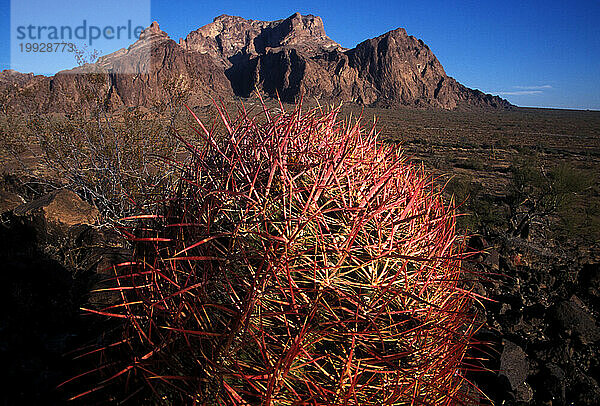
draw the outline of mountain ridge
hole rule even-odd
[[[407,34],[402,27],[362,42],[348,50],[327,36],[322,19],[317,16],[296,13],[286,19],[270,21],[253,20],[223,14],[176,42],[154,22],[142,32],[139,39],[128,47],[101,57],[94,63],[59,72],[51,77],[3,71],[0,75],[0,88],[16,91],[10,102],[16,107],[29,105],[46,112],[65,112],[81,109],[82,92],[94,91],[113,109],[141,106],[150,107],[154,104],[167,102],[171,95],[165,89],[174,83],[187,89],[191,105],[206,105],[216,98],[248,97],[257,90],[269,97],[278,97],[287,102],[294,102],[303,96],[327,101],[350,102],[388,107],[411,106],[419,108],[464,109],[482,108],[503,109],[513,107],[508,101],[464,86],[448,75],[429,47],[421,40]],[[93,72],[102,74],[100,82],[92,82],[88,74]],[[28,100],[22,99],[23,90],[27,90]]]

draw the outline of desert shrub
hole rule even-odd
[[[574,204],[576,196],[582,193],[591,186],[591,178],[583,172],[563,163],[547,168],[534,158],[515,162],[511,169],[512,179],[507,192],[507,201],[511,210],[510,217],[510,231],[515,235],[524,235],[533,221],[538,221],[552,215],[560,215],[563,219],[576,208]]]
[[[26,121],[17,115],[7,114],[0,112],[0,155],[4,159],[13,156],[17,156],[27,151],[27,130]]]
[[[11,156],[17,156],[27,150],[28,139],[27,122],[21,113],[14,108],[13,103],[14,99],[19,97],[24,92],[15,85],[10,85],[2,84],[0,87],[0,156],[3,160]]]
[[[455,233],[454,210],[444,203],[437,188],[421,167],[407,163],[395,145],[381,144],[375,131],[365,133],[358,123],[344,123],[337,119],[338,109],[302,111],[300,105],[293,112],[272,114],[265,107],[262,119],[243,112],[231,123],[222,115],[227,132],[222,138],[206,130],[198,119],[200,143],[186,144],[193,159],[179,166],[180,182],[165,199],[161,210],[132,217],[127,234],[137,246],[131,260],[114,267],[114,291],[121,293],[121,302],[93,312],[123,321],[122,337],[98,351],[106,362],[97,370],[110,372],[91,392],[117,382],[127,383],[130,394],[145,388],[160,403],[300,405],[305,404],[391,405],[410,404],[452,405],[472,402],[468,380],[464,379],[466,354],[476,327],[471,309],[472,296],[464,284],[461,242]],[[117,350],[130,356],[115,370],[109,353]]]
[[[13,161],[13,167],[55,188],[69,188],[98,207],[106,221],[115,221],[129,213],[139,210],[144,203],[151,202],[168,187],[172,171],[163,158],[173,159],[177,153],[178,142],[172,135],[174,127],[171,122],[137,108],[110,115],[94,115],[86,112],[64,115],[37,114],[21,115],[14,113],[0,115],[0,158]]]
[[[446,194],[451,195],[459,204],[458,210],[461,214],[457,220],[458,229],[490,236],[509,234],[515,236],[527,237],[533,224],[543,231],[546,237],[557,238],[569,237],[591,241],[596,240],[600,232],[598,211],[593,188],[594,177],[588,172],[563,163],[547,167],[535,156],[527,155],[514,160],[509,170],[511,177],[504,190],[502,195],[492,195],[475,179],[462,175],[456,175],[447,182],[445,189]]]
[[[141,107],[121,108],[112,104],[108,73],[94,64],[98,57],[97,51],[84,48],[75,50],[75,58],[81,69],[78,74],[80,86],[71,101],[78,109],[69,113],[41,113],[33,100],[28,100],[36,94],[23,95],[32,89],[2,88],[0,93],[0,153],[10,155],[22,164],[22,168],[57,187],[67,187],[98,207],[106,221],[115,221],[141,208],[144,204],[156,201],[156,196],[164,194],[172,174],[171,167],[164,160],[173,160],[177,154],[179,142],[174,135],[178,130],[181,107],[188,99],[193,84],[183,81],[182,77],[165,82],[161,90],[165,97],[157,101],[147,108]],[[38,159],[35,170],[22,159],[24,152]],[[9,100],[16,97],[23,100],[21,112],[10,105]]]
[[[501,200],[489,194],[482,185],[472,178],[458,175],[448,180],[444,189],[445,193],[451,196],[459,205],[458,210],[461,214],[457,219],[457,225],[462,232],[471,233],[480,233],[487,236],[496,233],[500,230],[505,231],[507,224],[509,214]]]
[[[173,158],[177,148],[176,140],[168,134],[168,128],[152,117],[147,117],[138,110],[129,110],[122,113],[119,117],[98,115],[76,114],[61,117],[37,116],[30,119],[28,128],[41,152],[47,177],[59,179],[61,185],[75,191],[98,207],[106,220],[117,220],[133,211],[139,210],[145,202],[152,201],[167,187],[171,170],[159,157]]]

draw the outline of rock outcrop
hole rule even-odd
[[[316,16],[310,15],[304,16],[297,13],[286,19],[274,21],[267,21],[247,20],[240,17],[224,15],[215,18],[213,22],[190,33],[185,40],[181,39],[179,44],[186,49],[208,54],[214,58],[221,61],[225,67],[230,67],[235,64],[235,57],[240,55],[250,55],[254,56],[265,54],[270,49],[285,46],[300,50],[307,55],[314,55],[324,51],[343,48],[326,35],[322,19]]]
[[[442,66],[430,49],[422,41],[410,36],[401,28],[363,42],[353,49],[347,50],[326,36],[322,20],[312,15],[303,16],[297,13],[286,19],[270,22],[247,20],[240,17],[224,16],[217,17],[213,22],[189,34],[180,44],[187,49],[210,55],[224,66],[232,87],[236,94],[247,98],[256,87],[272,97],[278,95],[286,101],[293,101],[301,95],[339,101],[352,101],[367,104],[394,105],[408,105],[420,107],[434,107],[447,109],[477,107],[503,108],[511,106],[506,100],[464,87],[452,78],[447,76]]]
[[[114,108],[138,106],[150,107],[173,99],[173,91],[185,90],[188,103],[193,106],[209,104],[211,98],[249,97],[256,89],[269,96],[292,102],[302,96],[330,101],[348,101],[371,105],[393,106],[400,105],[449,109],[492,108],[507,108],[511,106],[506,100],[467,88],[448,76],[431,50],[420,40],[408,35],[402,27],[364,42],[351,49],[345,49],[327,36],[320,16],[295,14],[286,19],[274,21],[259,21],[224,15],[215,18],[213,22],[198,29],[176,43],[155,22],[142,33],[139,40],[129,47],[100,58],[96,63],[61,72],[50,78],[6,72],[0,73],[0,88],[18,90],[10,102],[17,106],[39,106],[44,111],[54,112],[79,110],[86,102],[86,95],[95,94]],[[91,72],[100,72],[104,75],[89,78]]]

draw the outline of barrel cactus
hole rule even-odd
[[[421,166],[406,161],[397,145],[383,143],[375,130],[365,131],[359,121],[340,120],[340,108],[284,111],[283,107],[274,112],[263,105],[260,114],[254,115],[242,110],[237,119],[230,120],[222,109],[224,135],[206,129],[195,116],[197,140],[186,144],[191,159],[176,165],[181,177],[158,213],[147,213],[127,220],[133,225],[125,232],[137,247],[130,261],[115,266],[114,290],[120,293],[122,302],[94,312],[123,320],[123,335],[117,345],[126,347],[127,363],[102,383],[124,379],[140,383],[161,402],[218,405],[442,405],[471,404],[477,400],[465,376],[466,360],[476,326],[471,310],[473,297],[464,283],[462,243],[456,233],[454,208],[443,200],[432,179]]]

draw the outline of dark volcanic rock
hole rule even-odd
[[[500,375],[504,376],[508,379],[512,391],[516,400],[526,402],[532,399],[533,393],[526,381],[529,371],[529,366],[526,353],[517,345],[511,341],[505,340],[503,349],[500,360]]]
[[[579,276],[579,281],[584,291],[594,298],[597,305],[600,305],[600,264],[585,264],[582,269]]]
[[[302,96],[330,101],[348,101],[386,106],[402,105],[451,109],[490,108],[506,108],[511,106],[506,100],[465,87],[447,75],[432,51],[422,41],[410,36],[401,28],[363,42],[349,51],[329,38],[319,17],[296,13],[285,20],[259,21],[224,15],[218,17],[211,23],[192,32],[177,44],[154,23],[142,33],[139,40],[129,47],[100,58],[97,63],[61,72],[50,78],[7,71],[0,73],[0,87],[13,95],[8,104],[22,111],[68,112],[85,109],[90,95],[115,108],[142,106],[150,107],[174,99],[168,90],[174,83],[189,90],[188,105],[208,105],[211,98],[248,97],[256,88],[268,95],[292,102]]]
[[[595,320],[578,297],[574,295],[569,301],[565,300],[560,302],[552,309],[551,314],[561,330],[576,335],[580,339],[583,344],[588,344],[596,342],[600,339],[600,330],[596,324]]]
[[[490,354],[496,354],[485,365],[491,371],[498,370],[499,374],[493,375],[488,371],[475,376],[474,380],[495,404],[512,405],[600,405],[600,338],[597,317],[598,307],[596,303],[597,262],[590,263],[589,256],[566,255],[563,251],[553,248],[553,241],[539,239],[535,242],[513,237],[506,238],[502,236],[486,236],[490,242],[497,250],[499,271],[488,263],[493,251],[486,249],[486,241],[480,238],[471,238],[469,244],[474,249],[490,253],[479,256],[479,263],[473,264],[481,271],[480,290],[476,292],[495,301],[485,304],[484,318],[488,321],[486,327],[481,330],[481,340],[490,343]]]

